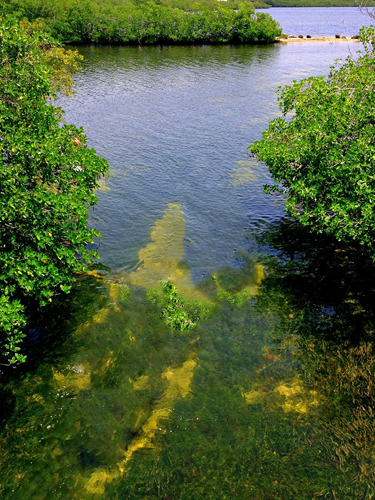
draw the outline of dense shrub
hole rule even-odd
[[[66,71],[75,64],[75,54],[54,46],[46,36],[28,27],[21,27],[17,21],[1,19],[0,24],[0,265],[0,351],[12,363],[25,360],[19,353],[19,343],[23,336],[22,329],[26,324],[28,307],[44,305],[53,300],[56,291],[68,292],[73,273],[83,270],[86,263],[98,255],[90,247],[98,234],[95,230],[87,228],[88,208],[96,202],[94,191],[97,186],[97,177],[107,172],[107,163],[96,156],[95,151],[86,147],[86,140],[82,129],[61,123],[61,111],[51,103],[57,91],[70,86],[70,78]]]
[[[0,0],[0,9],[4,12],[16,13],[18,18],[25,18],[31,21],[42,20],[52,36],[63,42],[76,43],[117,43],[134,44],[177,43],[272,42],[281,32],[279,25],[267,14],[261,13],[255,14],[252,4],[248,2],[237,5],[238,9],[234,10],[232,3],[208,2],[204,4],[191,4],[189,10],[168,4],[160,4],[150,0],[139,2],[97,3],[92,0],[63,0],[59,2],[39,0]]]
[[[267,164],[273,177],[278,185],[266,189],[286,193],[286,210],[315,231],[331,234],[340,240],[354,240],[368,248],[375,258],[375,130],[374,123],[375,101],[375,77],[374,31],[362,29],[361,36],[366,48],[359,58],[349,57],[342,66],[332,68],[328,77],[314,77],[294,83],[280,91],[280,105],[284,118],[275,119],[263,134],[263,139],[254,143],[251,147],[252,152]]]

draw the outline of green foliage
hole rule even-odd
[[[358,59],[349,56],[342,66],[332,67],[328,77],[314,77],[294,83],[281,91],[279,101],[284,117],[274,120],[263,134],[263,139],[254,143],[250,148],[253,153],[267,164],[273,177],[280,185],[265,187],[268,192],[282,192],[286,194],[286,210],[313,230],[334,235],[339,240],[357,241],[366,247],[375,255],[375,215],[374,206],[375,184],[374,172],[375,144],[374,112],[375,108],[374,77],[375,63],[372,39],[374,31],[362,29],[361,38],[364,43],[364,50]]]
[[[357,8],[358,4],[357,0],[263,0],[265,4],[269,7],[340,7],[344,7],[348,6]],[[374,5],[374,2],[371,0],[366,0],[366,6]]]
[[[128,285],[118,284],[117,287],[119,295],[119,302],[122,303],[126,302],[129,298],[131,294],[131,291]]]
[[[4,295],[0,296],[0,323],[2,332],[4,335],[5,341],[2,347],[2,354],[8,359],[10,364],[14,364],[18,362],[25,362],[25,356],[19,353],[20,349],[19,344],[26,335],[22,333],[22,327],[24,327],[26,322],[24,315],[24,308],[20,302],[16,300],[11,300],[8,295]]]
[[[175,286],[171,283],[167,281],[163,281],[162,284],[167,301],[165,306],[162,312],[162,316],[165,320],[167,325],[172,328],[181,331],[181,332],[188,331],[196,327],[196,323],[190,318],[188,313],[184,309],[184,304],[182,299],[179,295]]]
[[[94,191],[97,186],[97,178],[107,172],[107,163],[97,157],[95,151],[87,148],[83,130],[60,122],[61,111],[50,102],[56,95],[56,89],[65,88],[68,92],[72,82],[65,78],[67,65],[71,65],[73,54],[67,55],[65,59],[60,59],[61,50],[53,46],[52,41],[36,29],[31,33],[13,19],[0,20],[0,193],[0,293],[2,297],[0,305],[0,330],[3,340],[2,352],[11,362],[22,361],[17,345],[22,338],[21,329],[26,323],[27,309],[35,304],[46,305],[59,290],[68,294],[73,273],[81,270],[98,255],[91,247],[98,232],[86,227],[89,207],[97,203]],[[55,58],[54,68],[50,64],[51,58]]]
[[[219,290],[217,293],[217,298],[219,302],[225,301],[231,304],[234,304],[238,306],[242,306],[244,302],[248,302],[251,298],[251,294],[246,289],[242,291],[237,293],[231,293],[225,290]]]
[[[58,2],[38,0],[0,0],[0,11],[8,13],[16,13],[18,18],[32,21],[41,20],[52,35],[61,41],[71,43],[110,43],[133,44],[177,43],[272,42],[281,32],[279,25],[270,16],[263,13],[255,14],[252,2],[218,2],[214,0],[204,0],[198,3],[192,3],[185,0],[167,0],[160,2],[149,0],[142,1],[96,2],[92,0],[65,0]]]
[[[169,327],[179,331],[184,332],[191,330],[196,327],[199,320],[206,319],[211,315],[215,306],[213,302],[190,299],[190,300],[183,299],[179,294],[175,286],[170,281],[161,281],[162,291],[155,289],[149,290],[147,297],[151,303],[162,305],[162,311],[161,316]]]

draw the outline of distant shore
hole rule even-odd
[[[286,38],[280,37],[276,37],[275,41],[279,43],[284,43],[307,42],[349,42],[347,41],[353,42],[357,42],[360,40],[356,37],[344,37],[346,36],[340,37],[309,37],[305,36],[301,37],[294,36]]]

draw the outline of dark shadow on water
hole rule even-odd
[[[107,303],[108,297],[105,288],[100,280],[88,275],[82,275],[76,279],[70,294],[61,294],[55,297],[51,304],[43,308],[35,307],[31,314],[28,328],[25,332],[26,336],[22,345],[22,353],[28,356],[26,363],[13,367],[3,366],[1,372],[1,382],[5,386],[8,381],[21,381],[25,376],[30,377],[41,367],[58,366],[65,363],[79,347],[77,339],[73,335],[79,325],[89,321],[97,311]]]
[[[122,69],[143,71],[147,68],[172,67],[179,67],[200,66],[204,68],[220,65],[228,65],[242,67],[250,66],[250,64],[276,57],[280,49],[279,45],[275,44],[271,45],[214,45],[184,45],[146,46],[103,46],[85,45],[77,47],[84,57],[84,70],[92,72],[98,68]]]
[[[337,242],[333,239],[309,233],[296,222],[286,219],[265,229],[258,238],[258,243],[271,252],[266,258],[266,275],[260,286],[258,298],[258,310],[276,315],[277,321],[274,336],[278,343],[278,352],[287,353],[297,360],[299,371],[305,383],[321,397],[319,421],[334,446],[333,458],[339,468],[355,470],[355,486],[349,488],[345,485],[336,498],[374,498],[375,468],[374,454],[375,440],[373,430],[375,423],[375,352],[374,343],[375,321],[375,267],[373,261],[358,247]]]
[[[267,307],[278,314],[284,322],[293,323],[293,331],[298,334],[319,336],[336,343],[347,342],[354,344],[372,338],[375,322],[375,266],[369,256],[358,246],[345,244],[328,237],[312,234],[295,221],[286,218],[280,222],[267,228],[257,236],[258,243],[267,247],[269,254],[265,259],[267,271],[260,289],[259,301],[260,307]]]

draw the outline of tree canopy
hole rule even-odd
[[[108,171],[107,162],[97,156],[94,150],[87,147],[83,129],[63,123],[61,119],[62,112],[52,102],[59,90],[69,90],[71,82],[68,71],[76,65],[75,53],[65,52],[36,28],[29,25],[20,25],[16,20],[0,19],[0,266],[0,351],[12,363],[25,360],[19,352],[19,343],[23,337],[22,329],[27,321],[28,309],[36,305],[47,305],[58,291],[69,292],[73,273],[82,270],[97,254],[92,247],[97,230],[87,228],[88,210],[97,200],[94,191],[97,187],[97,178]]]
[[[375,63],[373,39],[374,31],[362,29],[360,35],[365,47],[357,58],[349,56],[343,64],[334,66],[327,77],[312,77],[285,87],[280,92],[279,101],[283,116],[271,122],[262,139],[251,145],[250,150],[268,166],[274,179],[279,184],[265,187],[268,192],[283,192],[286,196],[286,208],[289,213],[299,218],[302,224],[310,227],[314,230],[334,235],[339,240],[356,241],[365,246],[375,258],[375,123],[374,119],[375,103]]]
[[[72,43],[163,44],[182,43],[186,44],[199,43],[266,43],[273,42],[276,36],[281,35],[281,27],[266,13],[255,13],[252,2],[219,2],[215,0],[202,0],[198,2],[187,0],[119,0],[115,1],[103,0],[99,2],[94,0],[61,0],[57,2],[53,0],[0,0],[0,12],[13,13],[20,19],[37,20],[41,21],[52,36],[65,43]]]

